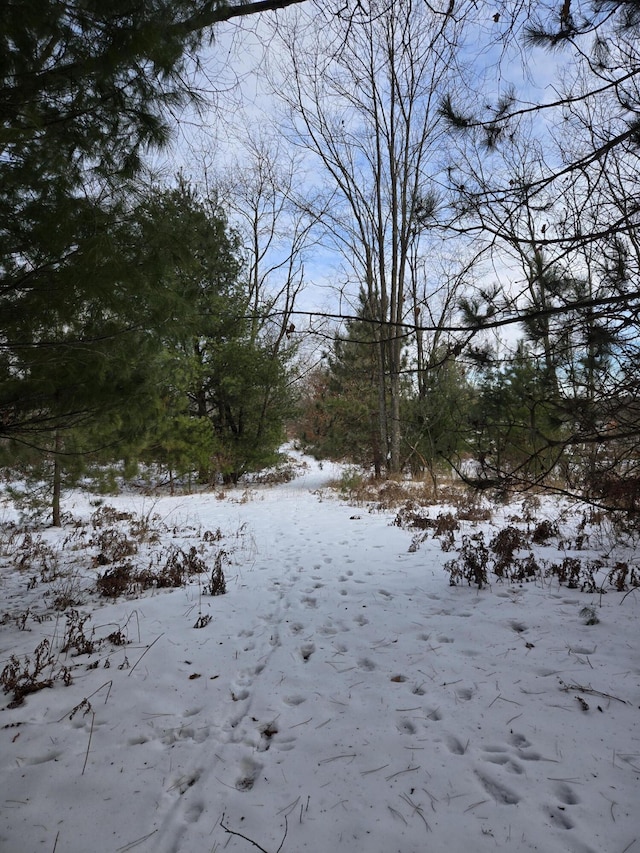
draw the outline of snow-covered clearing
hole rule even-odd
[[[450,587],[442,565],[451,558],[432,537],[410,553],[411,533],[391,524],[395,513],[350,506],[319,488],[332,472],[310,464],[304,475],[290,483],[228,492],[225,500],[210,494],[151,499],[129,494],[105,500],[112,508],[161,517],[166,530],[148,553],[157,553],[165,543],[201,549],[206,562],[222,547],[229,555],[226,596],[201,596],[202,580],[173,591],[155,590],[114,601],[84,591],[75,621],[90,612],[81,633],[97,642],[93,654],[62,653],[67,615],[51,610],[51,586],[72,597],[109,567],[90,564],[99,549],[78,547],[93,532],[43,530],[42,539],[58,551],[58,568],[74,566],[72,578],[44,581],[33,549],[29,564],[19,566],[22,537],[2,536],[0,668],[30,655],[44,637],[49,640],[57,674],[65,664],[74,680],[66,687],[61,677],[11,709],[11,694],[0,696],[0,849],[5,853],[151,853],[203,853],[223,851],[391,853],[517,851],[589,853],[640,853],[640,657],[638,646],[640,591],[589,596],[550,580],[520,585],[492,582],[492,588]],[[87,519],[95,509],[86,496],[74,493],[64,504],[76,519]],[[588,626],[580,611],[594,603],[600,622]],[[193,628],[199,615],[213,617],[202,629]]]

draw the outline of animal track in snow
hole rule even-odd
[[[242,701],[248,698],[250,694],[248,689],[244,687],[237,687],[231,690],[231,694],[233,701]]]
[[[24,758],[23,763],[27,765],[38,765],[46,763],[51,761],[55,761],[63,754],[63,750],[52,750],[44,754],[46,755],[25,759]]]
[[[376,665],[373,661],[368,658],[361,658],[358,662],[358,666],[362,669],[368,671],[372,671],[376,669]]]
[[[452,735],[448,735],[446,739],[446,744],[450,752],[456,755],[464,755],[466,751],[466,746],[462,744],[460,740],[456,737]]]
[[[414,723],[410,720],[406,718],[402,718],[397,722],[396,726],[399,732],[403,734],[408,734],[412,735],[416,733],[416,727]]]
[[[301,656],[304,662],[307,662],[313,653],[314,653],[316,648],[314,643],[305,643],[300,649]]]
[[[301,599],[301,603],[308,609],[315,609],[317,606],[317,598],[310,596],[306,596]]]
[[[554,826],[558,826],[564,829],[569,830],[574,828],[574,824],[570,817],[567,815],[561,807],[546,806],[544,810]]]
[[[495,753],[491,752],[485,756],[485,760],[490,763],[501,766],[505,769],[517,775],[522,775],[524,771],[519,763],[511,759],[507,754]]]
[[[437,638],[437,642],[444,644],[450,644],[455,642],[453,638],[448,637],[444,635],[442,635]]]
[[[203,801],[197,800],[191,804],[185,812],[185,818],[187,822],[191,823],[195,823],[198,821],[205,809],[205,805]]]
[[[295,707],[302,704],[306,701],[306,697],[299,695],[294,695],[290,696],[284,697],[282,701],[286,704],[290,706]]]
[[[368,624],[369,621],[364,615],[360,614],[359,615],[355,617],[353,621],[361,627],[367,624]]]
[[[488,775],[479,771],[475,771],[478,778],[486,792],[492,796],[497,802],[507,805],[516,805],[520,800],[519,795],[514,791]]]
[[[181,796],[182,795],[197,782],[202,774],[202,769],[199,768],[190,773],[178,776],[171,786],[169,787],[168,791],[177,790]]]
[[[575,805],[581,802],[579,798],[568,784],[564,783],[559,783],[555,788],[555,794],[560,803],[567,805]]]
[[[457,699],[463,701],[467,701],[471,700],[474,691],[470,688],[458,688],[455,692]]]
[[[241,774],[236,781],[235,786],[239,791],[247,791],[253,788],[258,775],[263,765],[252,758],[246,756],[241,763]]]

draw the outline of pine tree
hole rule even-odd
[[[164,145],[170,136],[171,111],[191,97],[184,84],[186,66],[217,22],[289,5],[300,0],[264,0],[235,6],[218,0],[109,0],[5,0],[0,6],[0,434],[46,445],[50,433],[69,429],[120,394],[136,378],[119,363],[117,346],[106,352],[104,345],[124,332],[117,320],[122,302],[135,300],[144,308],[147,292],[139,290],[140,276],[134,266],[124,267],[131,254],[126,239],[126,209],[147,150]],[[144,334],[138,352],[144,356]]]

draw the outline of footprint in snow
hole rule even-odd
[[[562,807],[546,806],[544,810],[549,818],[553,826],[558,826],[561,828],[568,830],[573,829],[575,825],[570,817],[566,813]]]
[[[311,655],[315,652],[315,644],[311,643],[308,643],[303,645],[300,649],[300,651],[303,661],[306,662],[310,659]]]
[[[455,692],[457,699],[464,701],[469,701],[473,696],[473,690],[470,688],[458,688]]]
[[[235,786],[238,791],[248,791],[252,789],[263,765],[252,758],[246,756],[241,763],[241,774],[236,781]]]
[[[503,753],[498,753],[490,752],[485,756],[485,760],[490,763],[500,766],[509,771],[517,775],[522,775],[524,771],[521,765],[516,761],[512,759],[507,755]]]
[[[417,730],[415,724],[410,720],[406,718],[402,718],[397,722],[396,726],[398,730],[401,734],[405,734],[414,735]]]
[[[462,742],[456,737],[452,735],[448,735],[446,739],[446,744],[449,750],[452,754],[459,755],[464,755],[466,751],[467,746],[462,744]]]
[[[520,800],[520,796],[513,790],[507,786],[496,780],[487,774],[475,771],[478,778],[486,792],[495,799],[497,803],[508,805],[516,805]]]
[[[195,823],[198,821],[205,809],[205,803],[199,800],[190,805],[185,814],[185,818],[187,822],[191,823]]]
[[[524,735],[517,733],[512,733],[510,737],[510,741],[512,745],[519,749],[525,749],[531,746],[530,742]]]
[[[580,799],[569,785],[565,783],[561,783],[555,786],[555,794],[560,803],[567,805],[575,805],[580,803]]]

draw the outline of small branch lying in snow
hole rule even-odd
[[[142,843],[158,832],[158,829],[155,829],[146,835],[131,842],[117,849],[116,853],[125,853],[130,850]]]
[[[341,759],[349,759],[352,761],[355,759],[356,755],[355,753],[351,754],[342,754],[329,758],[318,761],[318,765],[322,765],[328,763]]]
[[[247,836],[240,833],[229,828],[223,823],[225,817],[224,812],[220,820],[220,825],[224,831],[231,835],[239,837],[251,844],[263,853],[268,853],[268,851],[259,844]],[[288,824],[286,814],[285,817],[285,831],[281,842],[276,852],[277,853],[281,851],[288,832]]]
[[[585,687],[578,684],[572,684],[568,685],[560,679],[559,680],[561,687],[560,689],[566,692],[575,690],[589,694],[599,696],[617,701],[626,704],[630,704],[628,701],[604,692],[599,691],[589,687]]]
[[[414,767],[409,767],[404,770],[399,771],[386,777],[385,776],[385,781],[389,781],[394,778],[405,773],[412,772],[419,770],[421,768],[418,766]]]
[[[388,762],[387,764],[381,766],[377,768],[371,769],[372,770],[361,771],[361,775],[363,776],[371,774],[379,771],[388,767],[389,766]]]

